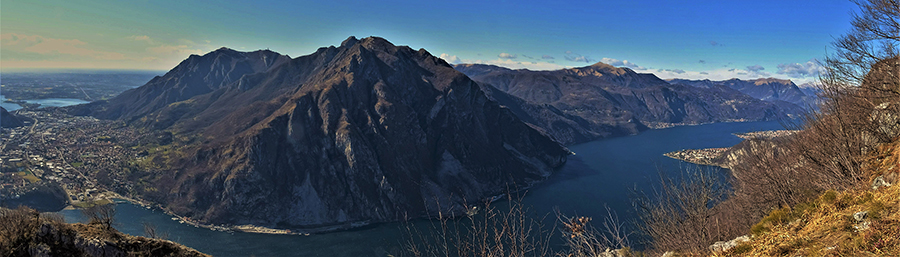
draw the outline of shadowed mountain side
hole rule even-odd
[[[542,131],[550,135],[556,140],[565,144],[571,144],[579,142],[586,142],[598,138],[627,135],[636,133],[636,130],[608,125],[592,123],[578,116],[568,114],[548,104],[536,104],[508,94],[488,84],[482,83],[482,88],[485,92],[499,103],[510,109],[513,113],[525,122]]]
[[[20,119],[2,107],[0,107],[0,125],[4,128],[13,128],[23,126],[24,124]]]
[[[649,128],[659,128],[677,125],[688,125],[715,122],[768,120],[784,118],[795,109],[785,109],[776,104],[758,100],[730,88],[720,85],[702,89],[683,85],[672,85],[650,74],[640,74],[626,68],[617,68],[601,63],[585,67],[550,71],[513,70],[490,65],[472,64],[461,64],[454,67],[488,87],[492,87],[511,96],[523,99],[533,110],[535,106],[552,109],[532,111],[525,120],[548,131],[552,135],[565,144],[579,143],[602,137],[636,133]],[[498,101],[507,106],[522,105],[521,101],[499,97]],[[553,112],[558,115],[546,115]]]
[[[119,119],[131,121],[143,118],[148,114],[174,103],[187,100],[193,97],[209,93],[225,87],[229,84],[239,80],[246,75],[265,71],[291,59],[287,56],[267,50],[261,50],[248,53],[240,52],[224,47],[201,56],[192,55],[164,75],[155,77],[143,86],[126,91],[119,95],[106,101],[98,101],[71,109],[73,114],[93,116],[106,119]]]
[[[568,150],[521,120],[487,96],[477,84],[442,60],[421,49],[417,51],[405,46],[395,46],[384,39],[373,37],[358,40],[352,36],[337,47],[321,48],[314,53],[271,66],[265,71],[245,75],[205,93],[152,110],[142,117],[128,118],[137,126],[165,128],[182,137],[194,138],[194,142],[156,157],[167,166],[152,176],[153,188],[139,191],[144,197],[162,203],[175,212],[206,223],[223,224],[249,224],[314,231],[348,227],[374,222],[391,221],[445,212],[461,213],[466,207],[510,190],[523,189],[545,178],[566,161]],[[143,87],[157,87],[160,79],[181,81],[179,69],[193,70],[187,60],[171,72],[133,91],[139,92],[171,92],[171,88],[149,91]],[[107,103],[92,103],[91,109],[108,110]]]

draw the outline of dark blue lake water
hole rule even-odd
[[[549,213],[557,209],[564,214],[603,218],[606,214],[606,206],[618,213],[621,218],[626,219],[632,215],[629,199],[631,188],[646,190],[657,181],[659,174],[669,175],[679,173],[683,169],[697,166],[664,157],[664,153],[682,149],[726,147],[739,143],[741,139],[731,134],[754,131],[783,129],[779,122],[749,122],[745,123],[722,123],[647,131],[638,135],[594,141],[569,147],[576,155],[570,157],[568,163],[547,181],[529,190],[522,201],[537,213]],[[216,256],[385,256],[389,253],[401,251],[403,240],[401,230],[406,226],[398,223],[381,224],[357,230],[306,236],[218,232],[178,223],[162,212],[145,209],[139,206],[124,203],[117,205],[116,228],[123,232],[134,235],[143,235],[143,223],[153,223],[159,231],[169,233],[168,239]],[[69,222],[82,222],[83,218],[78,210],[65,210],[61,212]]]

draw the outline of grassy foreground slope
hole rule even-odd
[[[751,229],[752,235],[751,240],[724,253],[714,253],[713,256],[900,256],[900,186],[881,186],[876,189],[869,187],[861,187],[840,192],[826,191],[816,199],[790,207],[774,210]],[[900,141],[896,140],[892,143],[883,145],[871,154],[866,162],[866,174],[873,182],[878,178],[895,176],[900,168]]]

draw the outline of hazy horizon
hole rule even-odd
[[[423,3],[416,1],[365,2],[345,1],[328,2],[228,1],[215,5],[192,1],[137,2],[37,0],[24,2],[3,2],[0,40],[0,71],[47,69],[94,69],[169,70],[191,54],[204,54],[224,46],[241,51],[268,49],[294,57],[310,54],[318,48],[338,44],[347,37],[380,36],[396,44],[425,49],[451,63],[484,63],[515,69],[548,70],[585,66],[598,62],[629,68],[641,73],[652,73],[664,79],[676,78],[721,80],[733,78],[750,79],[771,77],[792,80],[799,84],[814,80],[821,68],[817,61],[826,55],[833,37],[841,35],[849,29],[850,12],[857,11],[852,2],[838,0],[810,2],[773,1],[731,2],[690,1],[678,3],[663,1],[606,2],[582,1],[559,3],[476,1]]]

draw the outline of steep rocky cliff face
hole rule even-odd
[[[181,147],[167,158],[171,168],[157,172],[153,189],[142,192],[146,197],[163,203],[177,213],[208,223],[251,224],[297,229],[315,230],[445,213],[462,212],[465,205],[475,205],[490,197],[526,187],[545,178],[566,161],[568,150],[521,120],[487,96],[477,84],[442,60],[424,51],[394,45],[381,38],[372,37],[359,40],[350,37],[338,47],[321,48],[315,53],[290,60],[261,72],[244,75],[211,91],[152,110],[140,118],[131,118],[135,124],[171,130],[179,136],[193,137],[200,142]],[[189,69],[190,59],[167,74],[133,91],[145,93],[144,87],[156,87],[159,81],[178,81],[178,70]],[[101,104],[91,107],[104,115],[111,109]]]
[[[640,74],[626,68],[618,68],[601,63],[585,67],[550,71],[513,70],[490,65],[470,64],[455,65],[456,69],[466,74],[486,87],[492,87],[515,98],[496,97],[500,103],[507,106],[527,106],[519,115],[536,126],[544,129],[560,141],[568,144],[582,142],[602,137],[636,133],[645,129],[714,122],[768,120],[785,118],[789,112],[776,104],[759,100],[723,85],[712,85],[702,88],[678,84],[673,85],[650,74]]]

